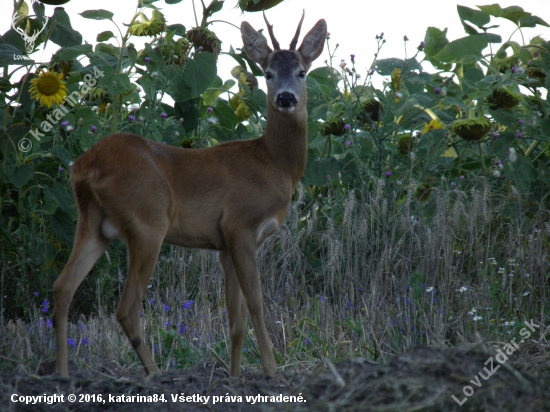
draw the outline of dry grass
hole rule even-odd
[[[258,262],[263,281],[267,323],[281,366],[285,368],[308,365],[322,357],[338,360],[357,355],[377,361],[385,361],[415,345],[456,345],[483,339],[491,342],[506,341],[517,335],[523,319],[532,319],[539,324],[548,325],[550,211],[542,207],[535,213],[528,214],[523,208],[523,200],[514,190],[504,194],[481,179],[472,189],[434,190],[426,203],[416,200],[416,184],[412,181],[403,186],[382,180],[371,182],[370,188],[359,197],[352,191],[342,203],[330,198],[305,205],[302,191],[291,207],[286,225],[264,245]],[[204,359],[228,362],[223,281],[214,252],[165,248],[145,300],[142,319],[147,339],[163,369],[189,367]],[[108,368],[112,364],[140,366],[112,314],[115,303],[112,291],[103,291],[96,312],[88,318],[74,317],[68,336],[75,341],[69,355],[77,364]],[[5,369],[23,368],[32,372],[42,361],[54,357],[53,333],[46,314],[37,309],[32,322],[4,321],[0,326],[0,362]],[[245,343],[245,358],[249,365],[259,363],[252,330]],[[120,267],[119,283],[125,280]],[[339,202],[339,207],[326,207]]]

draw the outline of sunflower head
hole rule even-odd
[[[457,135],[468,141],[478,141],[482,139],[489,131],[491,127],[491,123],[489,119],[482,117],[484,118],[470,119],[471,118],[457,120],[453,123],[451,127],[451,131]]]
[[[62,79],[64,74],[53,72],[55,71],[43,69],[37,76],[30,81],[31,85],[29,91],[31,94],[31,98],[36,99],[42,105],[51,108],[53,104],[61,104],[67,96],[67,88],[64,81]]]

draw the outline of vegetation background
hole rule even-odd
[[[518,7],[503,8],[496,4],[474,8],[456,7],[465,34],[452,40],[436,21],[428,23],[422,43],[403,38],[404,56],[379,58],[387,43],[384,32],[371,39],[378,51],[370,63],[360,54],[334,60],[338,39],[327,39],[328,61],[308,74],[309,154],[307,170],[292,202],[286,225],[264,245],[260,258],[268,327],[282,369],[309,364],[322,357],[337,361],[351,356],[384,362],[416,345],[452,346],[484,340],[496,344],[515,338],[527,319],[543,326],[530,340],[544,345],[549,324],[550,178],[549,112],[550,44],[542,35],[515,41],[497,30],[500,21],[512,22],[518,32],[534,26],[548,33],[548,22]],[[210,26],[220,9],[236,5],[217,0],[196,5],[196,15],[181,24],[167,25],[165,15],[178,0],[140,0],[134,15],[128,14],[126,27],[112,24],[113,14],[106,10],[85,10],[79,15],[98,23],[97,39],[83,39],[62,6],[46,12],[43,2],[14,1],[15,27],[30,36],[48,22],[34,43],[34,51],[48,42],[58,47],[49,61],[20,60],[30,53],[19,32],[9,26],[0,38],[0,203],[0,363],[5,370],[36,369],[44,359],[53,359],[54,340],[51,322],[51,286],[69,256],[74,234],[75,206],[68,179],[71,162],[105,135],[119,130],[142,134],[155,141],[186,148],[210,147],[224,141],[255,138],[265,126],[265,94],[254,77],[263,75],[239,48],[226,48]],[[208,358],[228,362],[222,278],[213,252],[164,247],[144,304],[142,317],[147,339],[162,370],[188,368]],[[71,358],[77,365],[102,365],[107,359],[137,368],[140,364],[112,316],[125,278],[126,257],[124,245],[115,242],[83,283],[73,303],[69,342]],[[43,124],[74,91],[81,98],[47,131]],[[252,332],[245,342],[245,361],[253,366],[260,361]],[[238,6],[245,11],[274,7],[281,1],[241,0]],[[236,63],[230,73],[218,70],[218,55],[230,55]],[[362,75],[356,67],[359,58],[368,71]],[[137,38],[145,38],[144,46],[136,47]],[[31,131],[44,133],[39,142]]]

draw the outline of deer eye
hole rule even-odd
[[[306,76],[306,71],[300,71],[299,76],[301,78],[305,78]]]
[[[272,73],[268,72],[266,72],[265,75],[265,79],[267,80],[271,80],[273,77]]]

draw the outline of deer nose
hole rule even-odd
[[[294,95],[293,93],[287,92],[282,92],[277,95],[277,105],[284,108],[291,107],[297,104],[297,100]]]

